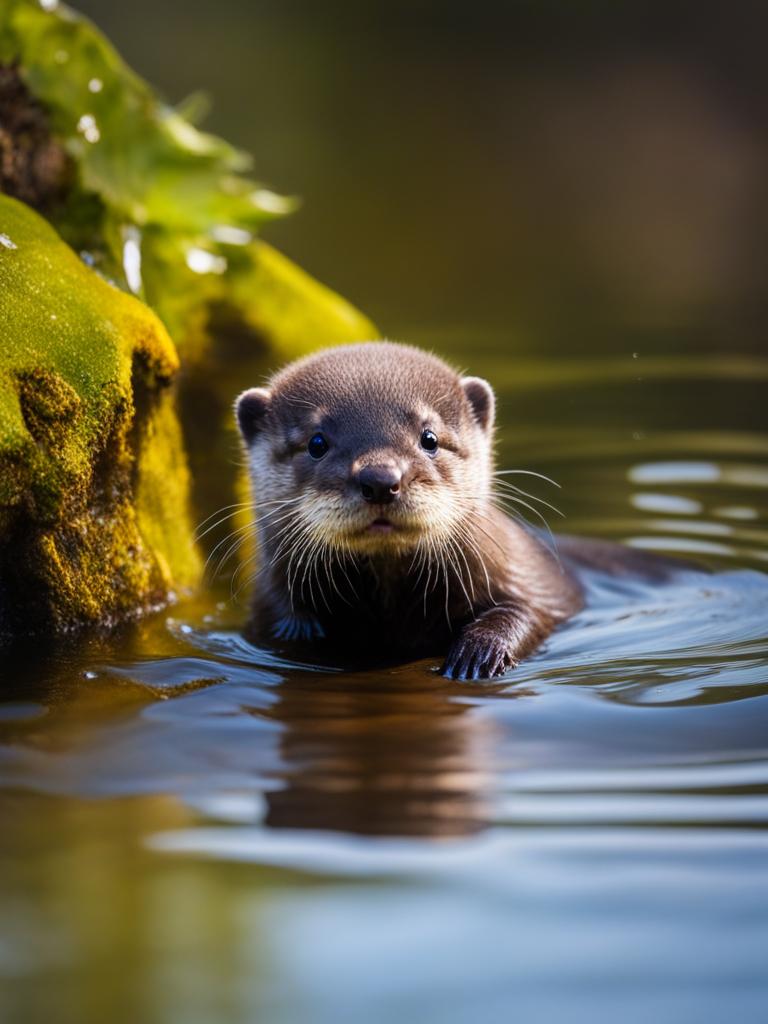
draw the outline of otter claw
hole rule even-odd
[[[445,677],[456,680],[468,680],[493,679],[502,675],[516,663],[502,645],[467,637],[460,639],[451,650],[442,669],[442,673]]]

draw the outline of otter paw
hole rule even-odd
[[[477,633],[468,630],[452,645],[441,673],[447,678],[458,680],[494,679],[504,674],[507,670],[516,666],[517,662],[510,653],[508,645],[503,639],[485,632]]]
[[[272,631],[276,640],[303,641],[307,642],[324,638],[325,632],[317,619],[312,616],[303,616],[289,615],[277,620]]]

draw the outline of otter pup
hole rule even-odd
[[[534,534],[503,514],[492,501],[494,394],[488,383],[478,377],[462,377],[437,357],[409,346],[386,342],[368,342],[321,351],[291,364],[273,377],[267,386],[246,391],[237,398],[236,415],[246,448],[253,488],[258,555],[254,612],[257,631],[279,639],[320,642],[376,660],[446,654],[442,672],[451,679],[497,678],[533,651],[559,623],[582,607],[580,584]]]

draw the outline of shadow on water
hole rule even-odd
[[[176,619],[147,627],[172,645],[173,654],[98,664],[98,649],[73,681],[71,662],[47,667],[48,691],[41,702],[6,703],[1,727],[0,778],[5,786],[76,796],[108,796],[171,792],[213,819],[240,805],[249,823],[262,828],[419,837],[469,836],[492,826],[525,772],[588,766],[604,778],[618,768],[638,770],[710,759],[710,775],[717,763],[767,755],[762,705],[768,701],[768,577],[748,570],[711,573],[681,567],[665,583],[586,572],[588,608],[551,638],[545,649],[497,684],[464,684],[445,681],[430,662],[356,673],[303,664],[250,644],[234,629],[197,627]],[[661,801],[648,803],[649,824],[666,818]],[[698,708],[698,713],[683,722],[669,711]],[[563,824],[572,819],[564,804]]]
[[[120,633],[46,652],[21,648],[4,662],[11,683],[0,706],[0,900],[0,987],[9,982],[11,1020],[50,1017],[60,1022],[252,1020],[256,1016],[336,1024],[340,1018],[388,1023],[406,1004],[426,1021],[506,1020],[509,997],[553,1020],[567,999],[593,1011],[646,1020],[661,986],[676,1020],[737,1004],[748,1019],[762,1000],[768,888],[768,576],[759,570],[766,547],[766,491],[760,438],[657,435],[631,444],[606,437],[600,406],[579,418],[584,443],[535,416],[543,395],[557,406],[557,388],[539,383],[538,397],[502,393],[502,465],[521,465],[517,433],[524,419],[531,467],[561,480],[569,526],[709,561],[712,573],[679,566],[665,582],[585,571],[589,606],[499,684],[456,684],[440,678],[432,662],[345,673],[252,646],[240,633],[247,609],[232,602],[228,585]],[[377,987],[369,964],[400,981],[396,992]],[[695,402],[713,385],[698,383]],[[605,976],[626,980],[606,990]]]
[[[38,792],[89,796],[171,791],[212,818],[240,806],[247,819],[270,829],[311,829],[375,835],[467,836],[487,827],[490,767],[484,763],[491,746],[492,723],[475,718],[464,687],[446,683],[428,664],[362,673],[345,673],[298,664],[250,645],[236,632],[195,630],[175,623],[170,628],[190,650],[188,655],[93,667],[83,673],[97,693],[72,688],[62,701],[60,686],[52,687],[47,708],[30,702],[10,705],[0,728],[5,742],[0,768],[5,786],[22,785]]]
[[[279,701],[268,714],[283,727],[279,755],[286,768],[279,788],[268,794],[264,826],[277,829],[316,829],[372,835],[405,835],[431,837],[471,835],[485,827],[488,819],[487,792],[490,783],[488,767],[483,765],[490,727],[469,715],[469,707],[455,703],[439,684],[414,690],[406,673],[386,679],[350,679],[346,685],[320,697],[322,707],[308,713],[313,697],[307,690],[314,684],[282,687]]]

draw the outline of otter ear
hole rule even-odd
[[[475,419],[484,432],[489,432],[493,426],[495,414],[495,398],[492,388],[484,379],[477,377],[462,377],[460,383],[469,402]]]
[[[264,417],[269,407],[270,399],[270,391],[265,388],[254,388],[244,392],[238,396],[235,405],[236,418],[242,435],[247,444],[251,444],[261,429]]]

